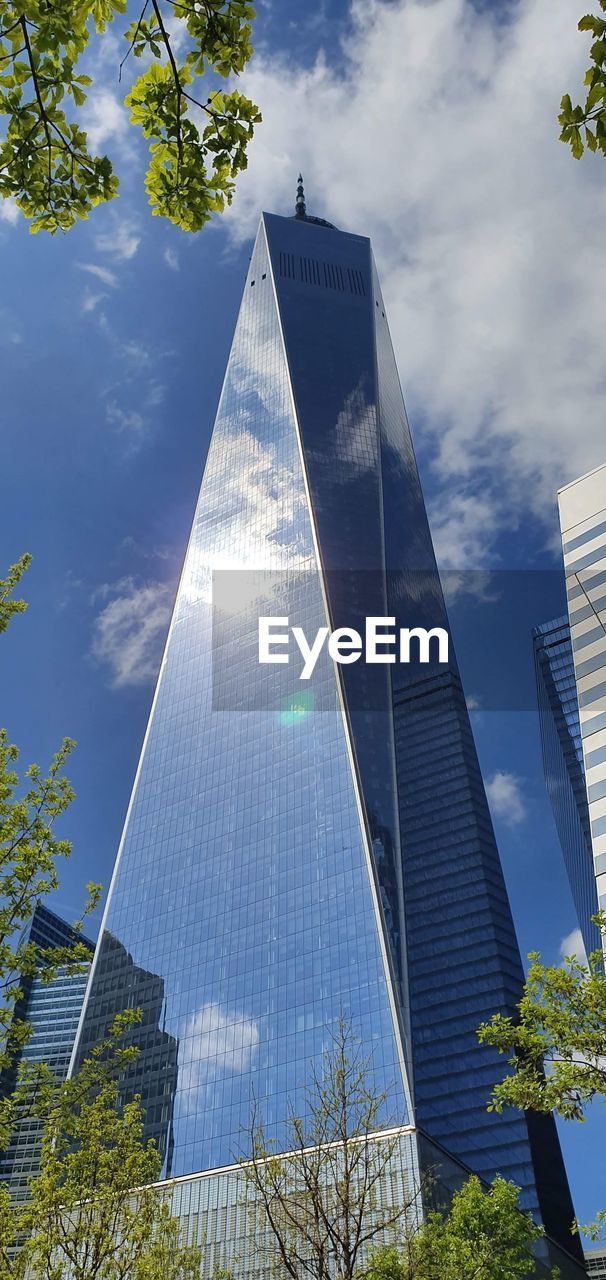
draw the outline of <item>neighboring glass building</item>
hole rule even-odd
[[[60,967],[54,978],[46,983],[41,977],[25,978],[21,983],[23,995],[15,1008],[15,1016],[31,1023],[31,1036],[21,1056],[31,1064],[48,1063],[58,1081],[67,1077],[90,967],[86,964],[78,974],[70,974]],[[0,1182],[8,1185],[13,1201],[20,1202],[27,1198],[29,1178],[38,1171],[41,1151],[42,1125],[35,1117],[23,1116],[18,1120],[8,1149],[0,1155]],[[94,945],[44,905],[40,903],[36,908],[24,941],[34,943],[41,948],[73,946],[77,941],[89,947],[92,960]],[[0,1096],[10,1096],[15,1087],[19,1060],[10,1070],[3,1073],[0,1079]]]
[[[567,595],[587,790],[594,870],[599,906],[606,909],[606,463],[560,490],[558,495]]]
[[[574,1213],[552,1118],[487,1112],[490,1090],[503,1073],[502,1059],[477,1042],[476,1027],[494,1012],[514,1013],[523,973],[457,664],[335,666],[324,650],[308,683],[299,681],[300,664],[260,665],[257,646],[259,615],[286,617],[312,638],[321,626],[364,628],[365,616],[393,616],[398,627],[448,625],[385,312],[369,241],[306,216],[301,191],[295,219],[263,214],[252,255],[175,607],[97,950],[75,1060],[100,1037],[113,1013],[144,998],[132,985],[133,969],[157,976],[164,996],[152,997],[140,1041],[157,1065],[145,1098],[156,1124],[165,1123],[164,1174],[178,1177],[179,1212],[218,1247],[212,1261],[229,1266],[232,1234],[229,1167],[246,1148],[253,1098],[279,1148],[289,1104],[304,1112],[306,1091],[339,1016],[346,1015],[372,1058],[375,1085],[388,1096],[380,1123],[401,1129],[401,1176],[416,1179],[428,1142],[487,1179],[499,1171],[522,1186],[524,1202],[573,1256],[581,1257],[568,1228]]]
[[[536,627],[533,632],[536,677],[542,752],[546,786],[552,807],[581,932],[587,954],[599,947],[599,934],[592,920],[598,909],[592,854],[591,836],[573,655],[568,618],[564,617]]]
[[[585,1251],[585,1258],[587,1266],[587,1273],[591,1280],[606,1280],[606,1247],[598,1245],[594,1247],[588,1247]]]

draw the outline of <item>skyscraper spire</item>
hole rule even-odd
[[[295,216],[299,218],[306,218],[306,206],[304,192],[302,175],[299,173],[295,209]]]

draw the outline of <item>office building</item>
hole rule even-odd
[[[15,1007],[15,1017],[31,1023],[31,1035],[22,1053],[10,1069],[3,1072],[0,1081],[0,1096],[11,1096],[16,1083],[17,1071],[21,1057],[33,1066],[40,1063],[48,1063],[58,1081],[66,1077],[73,1048],[90,966],[82,964],[80,973],[71,974],[62,966],[49,982],[38,976],[21,979],[23,995]],[[0,1182],[7,1184],[13,1200],[18,1203],[27,1198],[29,1178],[38,1171],[41,1151],[42,1125],[34,1116],[19,1116],[9,1146],[0,1156]],[[79,941],[89,948],[92,960],[94,945],[42,903],[35,910],[24,941],[33,943],[42,949],[71,946]]]
[[[295,218],[263,214],[251,259],[178,594],[94,964],[74,1062],[102,1033],[107,1019],[127,1003],[132,965],[163,981],[161,1032],[178,1044],[176,1086],[167,1112],[164,1172],[178,1178],[175,1205],[213,1247],[207,1265],[229,1265],[232,1249],[247,1249],[233,1166],[246,1145],[254,1099],[269,1137],[281,1148],[289,1104],[304,1113],[305,1093],[338,1018],[345,1015],[372,1060],[374,1085],[388,1097],[378,1124],[400,1130],[398,1179],[414,1184],[421,1167],[448,1158],[488,1180],[498,1171],[521,1185],[524,1201],[565,1249],[572,1269],[579,1250],[567,1227],[574,1215],[552,1118],[489,1114],[486,1102],[504,1067],[495,1052],[477,1044],[476,1027],[494,1012],[513,1013],[523,985],[520,957],[456,661],[390,665],[334,664],[324,647],[309,681],[300,681],[300,664],[259,662],[259,616],[281,617],[313,639],[321,627],[363,629],[366,617],[392,617],[398,628],[448,626],[384,305],[369,241],[307,215],[300,184]],[[158,1053],[158,1083],[171,1074],[169,1039]],[[157,1117],[163,1099],[151,1087],[147,1101]]]
[[[587,1268],[587,1273],[591,1280],[606,1280],[606,1247],[603,1245],[594,1245],[585,1249],[585,1257]]]
[[[558,495],[569,618],[579,710],[597,898],[601,908],[606,907],[606,463],[560,490]]]
[[[590,823],[586,787],[580,723],[569,622],[566,616],[534,628],[533,636],[542,754],[546,786],[553,812],[586,953],[592,952],[600,946],[598,930],[591,920],[598,910],[592,851]]]

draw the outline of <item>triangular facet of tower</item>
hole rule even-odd
[[[280,1142],[289,1102],[304,1109],[311,1068],[318,1070],[338,1019],[345,1016],[370,1053],[377,1089],[389,1093],[389,1122],[406,1123],[411,1118],[401,1039],[371,855],[335,666],[324,655],[302,696],[295,667],[277,702],[263,702],[263,685],[271,698],[277,668],[259,666],[256,648],[239,644],[258,616],[257,599],[245,599],[243,571],[263,571],[277,598],[272,612],[288,614],[312,637],[328,619],[265,231],[261,225],[253,253],[221,397],[151,721],[111,897],[82,1047],[97,1039],[99,1028],[96,1011],[112,986],[112,1009],[126,1005],[132,965],[165,978],[164,1030],[179,1043],[177,1088],[171,1101],[173,1151],[170,1173],[179,1175],[228,1164],[240,1150],[255,1098],[262,1109],[269,1136]],[[221,578],[216,624],[224,640],[213,659],[212,574]],[[157,1073],[159,1106],[166,1081]],[[125,948],[120,966],[114,938]],[[234,657],[226,675],[226,651]]]

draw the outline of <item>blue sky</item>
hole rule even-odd
[[[89,109],[89,124],[99,149],[111,153],[122,179],[120,199],[62,238],[32,237],[11,207],[0,209],[2,414],[0,536],[3,564],[29,549],[35,558],[25,586],[31,609],[2,640],[2,719],[27,758],[46,762],[64,733],[79,742],[70,771],[78,796],[64,827],[75,847],[54,906],[68,915],[78,913],[85,879],[109,880],[153,691],[153,683],[202,471],[258,211],[290,212],[299,166],[305,174],[309,209],[352,231],[372,235],[441,564],[448,567],[533,570],[558,570],[556,487],[604,460],[603,292],[597,267],[606,210],[600,159],[576,165],[558,142],[554,118],[560,93],[581,83],[585,47],[574,29],[584,5],[553,0],[548,31],[540,0],[499,8],[499,31],[491,9],[454,0],[375,0],[365,4],[310,0],[301,22],[289,0],[259,4],[255,59],[245,82],[265,116],[229,216],[192,238],[149,217],[142,193],[144,156],[120,109],[116,72],[118,40],[92,59],[101,92]],[[553,961],[576,924],[542,776],[536,715],[531,711],[478,711],[473,720],[522,950],[538,947]],[[585,1219],[602,1205],[604,1117],[596,1113],[585,1126],[563,1126],[562,1135],[578,1214]],[[553,571],[536,592],[537,622],[555,613],[562,587]],[[473,646],[460,627],[463,663],[474,672]]]

